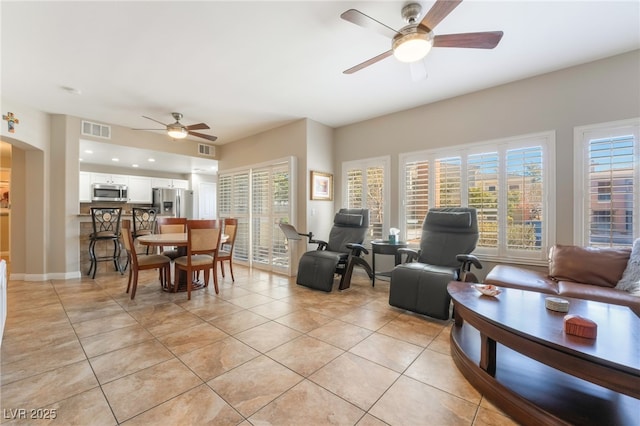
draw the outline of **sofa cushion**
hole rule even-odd
[[[620,280],[626,267],[631,252],[630,248],[604,248],[582,247],[570,245],[556,245],[551,248],[549,258],[549,276],[558,281],[570,281],[614,288]]]
[[[508,265],[496,265],[488,274],[483,283],[505,287],[533,291],[550,294],[558,294],[557,282],[547,277],[546,273]]]
[[[590,285],[567,281],[558,281],[559,293],[560,297],[566,297],[590,300],[619,305],[623,305],[628,306],[635,310],[640,309],[640,298],[632,295],[625,291],[617,290],[614,288]]]
[[[640,296],[640,237],[634,241],[634,242],[629,260],[625,269],[622,277],[615,287],[616,289],[625,291],[635,296]]]

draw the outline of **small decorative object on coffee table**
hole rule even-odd
[[[576,315],[566,315],[564,318],[564,325],[565,333],[591,339],[595,339],[597,335],[597,324],[593,321],[587,318]]]
[[[546,309],[552,310],[558,312],[568,312],[569,308],[569,301],[560,298],[554,297],[546,297],[545,300],[545,305]]]
[[[489,285],[478,284],[474,285],[475,289],[484,295],[492,297],[494,297],[501,293],[501,290],[497,287],[493,285]]]

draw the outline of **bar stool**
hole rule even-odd
[[[119,240],[120,234],[120,221],[122,208],[118,207],[92,207],[91,210],[93,233],[90,234],[89,253],[91,264],[87,275],[91,275],[95,278],[98,262],[107,261],[113,261],[116,270],[123,274],[123,270],[119,262],[119,258],[121,253],[121,248]],[[113,253],[110,255],[100,256],[96,256],[95,247],[99,241],[113,241]]]

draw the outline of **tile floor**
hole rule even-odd
[[[265,425],[507,425],[515,424],[487,401],[460,375],[449,354],[449,323],[403,312],[388,305],[388,283],[377,281],[374,289],[367,280],[355,275],[350,291],[326,293],[297,286],[291,278],[236,266],[236,280],[222,279],[218,296],[211,287],[194,292],[190,302],[185,295],[161,292],[155,271],[143,271],[134,302],[125,294],[126,278],[116,273],[101,273],[94,279],[39,282],[9,282],[8,315],[1,351],[1,407],[3,424],[125,425]],[[51,415],[55,411],[55,420],[33,420],[31,416]]]

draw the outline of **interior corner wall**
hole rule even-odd
[[[337,209],[335,199],[330,201],[320,200],[311,200],[311,188],[310,171],[316,171],[335,175],[333,155],[334,153],[333,147],[334,129],[330,127],[309,119],[307,122],[307,166],[304,172],[304,183],[303,188],[307,207],[306,210],[306,226],[299,228],[302,232],[307,232],[311,231],[322,240],[327,240],[328,236],[333,224],[333,217]],[[306,249],[316,249],[315,245]],[[334,188],[336,183],[334,180]]]
[[[21,279],[29,281],[41,281],[47,278],[47,238],[49,227],[46,218],[50,212],[46,197],[51,183],[46,178],[50,166],[46,154],[50,145],[50,124],[49,115],[13,101],[1,98],[3,111],[13,112],[20,122],[16,127],[14,133],[8,133],[5,126],[0,126],[0,136],[2,140],[11,144],[12,148],[11,241],[11,279]]]
[[[219,165],[219,173],[240,168],[252,166],[287,157],[294,156],[297,160],[297,176],[295,177],[297,189],[296,194],[296,227],[306,221],[306,199],[301,195],[304,188],[304,176],[300,175],[306,170],[307,153],[306,138],[307,128],[306,119],[301,119],[294,122],[245,138],[220,146]]]
[[[550,130],[556,131],[556,243],[573,245],[573,129],[577,126],[634,118],[640,116],[640,49],[627,53],[530,78],[342,127],[335,130],[335,158],[336,182],[341,182],[341,162],[385,155],[391,155],[391,188],[399,188],[399,154],[435,148],[485,141]],[[399,223],[400,197],[397,191],[392,190],[393,195],[390,205],[390,223]],[[336,185],[336,199],[339,203],[343,196],[340,185]]]

